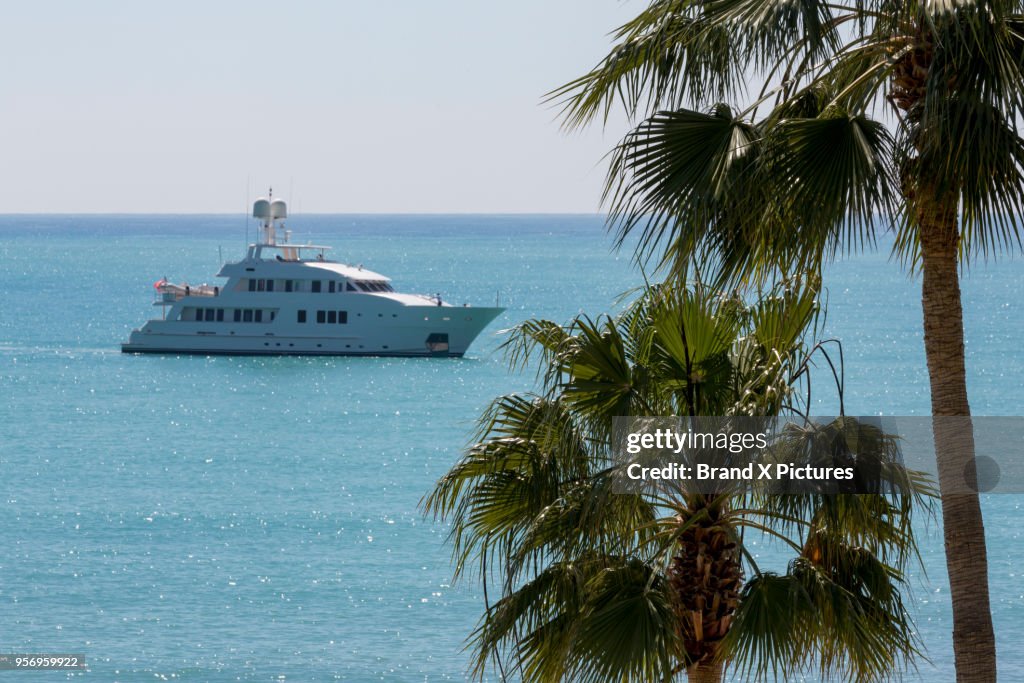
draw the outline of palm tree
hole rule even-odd
[[[953,492],[975,465],[970,422],[953,425],[945,416],[970,416],[965,371],[959,265],[1022,246],[1018,221],[1024,204],[1024,144],[1017,127],[1024,114],[1024,1],[1006,0],[657,0],[616,32],[617,46],[595,69],[550,95],[564,104],[566,126],[579,127],[608,114],[618,101],[637,125],[613,153],[606,196],[620,241],[635,233],[641,260],[660,253],[664,264],[681,276],[696,263],[712,263],[721,282],[756,282],[776,272],[814,270],[838,253],[872,244],[880,228],[895,231],[895,255],[921,273],[924,329],[946,549],[954,620],[953,639],[958,681],[995,681],[996,659],[989,600],[985,536],[978,495]],[[744,85],[755,77],[766,83],[756,97],[748,98]]]
[[[663,488],[620,490],[622,463],[613,457],[613,420],[616,416],[797,414],[808,397],[811,358],[825,347],[804,342],[819,320],[813,287],[781,287],[749,306],[738,299],[713,296],[706,288],[652,287],[618,319],[578,317],[566,328],[548,321],[528,321],[517,328],[508,345],[514,366],[539,355],[544,391],[535,395],[498,397],[483,417],[477,441],[425,499],[425,511],[452,521],[456,574],[476,573],[485,581],[499,579],[500,597],[488,607],[472,639],[476,675],[482,678],[491,666],[502,679],[514,676],[530,681],[671,681],[684,672],[693,683],[719,682],[727,665],[746,677],[790,676],[810,669],[856,681],[884,680],[897,674],[917,653],[913,627],[902,599],[905,567],[917,557],[911,527],[912,512],[928,489],[920,479],[886,465],[886,492],[867,495],[768,495],[754,491],[700,492],[677,482]],[[795,425],[779,437],[778,448],[802,449],[816,440],[866,459],[872,455],[892,464],[898,451],[895,439],[872,427],[842,417],[829,425]],[[749,543],[767,537],[791,549],[794,557],[782,574],[759,567]]]

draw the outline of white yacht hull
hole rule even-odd
[[[436,356],[461,357],[480,332],[503,311],[499,307],[403,307],[396,313],[366,315],[350,312],[348,325],[290,325],[282,320],[264,325],[227,322],[193,322],[152,320],[130,334],[128,342],[122,344],[122,352],[129,353],[200,354],[205,355],[314,355],[337,356]],[[200,302],[211,306],[210,298]]]

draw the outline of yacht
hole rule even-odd
[[[126,353],[217,354],[246,355],[418,356],[461,357],[476,337],[505,309],[452,304],[435,295],[397,293],[388,277],[364,268],[328,259],[329,246],[292,243],[290,230],[285,230],[286,202],[271,195],[255,201],[252,216],[261,222],[258,240],[249,246],[243,261],[224,264],[217,276],[227,280],[221,285],[174,284],[164,279],[155,283],[155,306],[161,307],[161,315],[133,331],[121,350]]]

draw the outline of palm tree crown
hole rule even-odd
[[[752,304],[711,295],[705,288],[652,287],[618,319],[577,318],[566,328],[547,321],[529,321],[517,328],[509,343],[513,365],[539,353],[544,389],[539,395],[499,397],[482,418],[478,441],[425,498],[425,510],[452,521],[457,574],[470,571],[500,583],[500,598],[487,609],[473,638],[477,676],[494,666],[500,675],[538,681],[668,681],[685,671],[692,681],[719,681],[726,665],[749,677],[787,676],[811,669],[864,682],[893,677],[917,652],[911,622],[903,603],[904,569],[917,556],[910,525],[914,506],[929,489],[917,477],[890,475],[885,493],[870,495],[716,495],[676,486],[621,493],[615,485],[620,466],[612,456],[612,421],[615,416],[797,414],[806,394],[810,357],[823,349],[804,340],[815,329],[818,313],[813,287],[782,287]],[[782,443],[800,445],[811,438],[856,445],[863,457],[873,453],[888,461],[896,455],[896,440],[866,425],[841,418],[829,425],[809,425],[792,430]],[[768,536],[792,550],[793,558],[782,575],[759,567],[747,543]]]
[[[658,254],[657,246],[680,265],[710,250],[730,278],[747,277],[770,268],[815,265],[838,250],[871,242],[877,226],[897,225],[900,251],[910,259],[918,256],[920,213],[926,207],[960,220],[958,248],[964,255],[986,255],[1021,245],[1018,221],[1024,205],[1024,142],[1016,129],[1024,110],[1024,6],[1020,0],[948,0],[944,2],[737,0],[659,0],[616,33],[620,43],[596,69],[550,94],[564,103],[567,126],[582,126],[620,102],[631,116],[645,118],[614,152],[608,194],[620,236],[640,230],[642,255]],[[760,76],[767,84],[747,107],[746,80]]]

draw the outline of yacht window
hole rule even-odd
[[[321,292],[321,281],[317,280],[313,280],[312,283],[312,292],[317,293]]]
[[[328,282],[328,292],[331,293],[335,293],[336,289],[336,281],[332,280]]]
[[[349,291],[357,291],[356,287],[350,282],[346,282],[346,290]]]
[[[224,320],[224,309],[217,309],[217,311],[216,318],[217,322],[223,322]]]
[[[248,291],[252,292],[257,290],[256,289],[256,280],[252,279],[248,279]]]
[[[272,280],[267,280],[266,285],[266,291],[270,292],[274,291],[274,280],[270,279]]]
[[[356,284],[359,288],[360,290],[365,291],[369,291],[366,285],[366,283],[359,281],[357,281]]]
[[[193,319],[197,321],[202,321],[203,315],[203,309],[199,308],[192,309],[194,312],[192,320]]]
[[[243,322],[252,322],[253,318],[253,311],[250,309],[243,309]]]
[[[262,315],[263,313],[262,309],[256,309],[254,313],[254,319],[256,323],[262,322]]]
[[[242,310],[240,309],[234,309],[233,314],[233,318],[234,322],[240,322],[241,320],[242,314]]]
[[[265,291],[266,285],[266,281],[263,279],[258,279],[257,282],[257,291],[261,292]]]
[[[208,307],[205,311],[205,321],[210,322],[215,321],[216,310]]]
[[[347,311],[338,311],[337,313],[338,317],[337,322],[340,324],[347,324]]]
[[[293,281],[291,280],[285,280],[284,282],[285,288],[285,292],[292,292],[293,290]]]
[[[306,310],[297,310],[297,323],[306,323],[307,318],[307,314]]]
[[[326,318],[325,311],[321,310],[320,310],[318,311],[317,312],[317,323],[324,323]]]
[[[327,312],[327,322],[330,324],[337,324],[337,312],[333,310]]]

